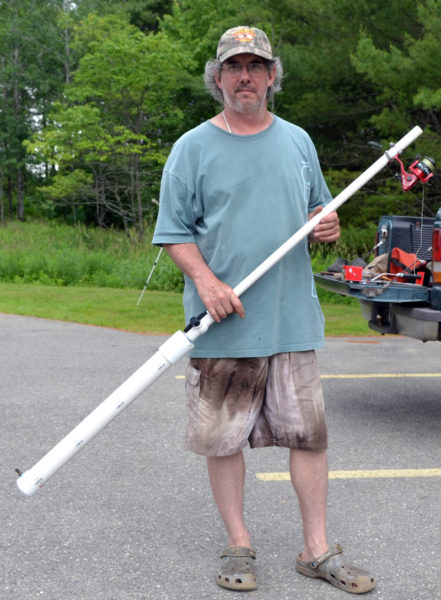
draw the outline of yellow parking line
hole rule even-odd
[[[441,378],[441,373],[375,373],[373,374],[322,374],[320,379],[344,379],[383,378]],[[185,379],[185,375],[176,375],[175,378],[178,379]]]
[[[329,472],[329,479],[361,479],[384,478],[404,478],[427,477],[441,477],[441,468],[431,468],[427,469],[393,469],[371,470],[338,470]],[[289,472],[274,472],[272,473],[256,473],[256,477],[263,481],[290,481],[290,476]]]
[[[441,377],[441,373],[376,373],[374,374],[337,374],[321,375],[321,379],[351,379],[374,378],[437,378]]]

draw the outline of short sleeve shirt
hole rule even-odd
[[[153,240],[154,244],[196,243],[213,273],[233,288],[308,221],[308,213],[331,200],[312,141],[304,130],[275,116],[270,126],[258,134],[242,136],[228,133],[208,121],[183,135],[174,145],[164,169],[161,186],[159,213]],[[244,357],[267,356],[282,352],[309,350],[323,345],[323,316],[316,293],[308,249],[307,239],[301,242],[240,296],[246,315],[244,319],[232,314],[219,324],[214,323],[205,334],[197,339],[191,357]],[[186,321],[205,310],[191,278],[185,277],[184,304]]]

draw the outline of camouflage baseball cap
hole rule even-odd
[[[266,59],[272,59],[272,48],[267,36],[262,30],[256,28],[245,26],[239,26],[227,30],[220,38],[217,49],[217,58],[222,62],[232,56],[237,54],[248,53],[254,54],[262,57]]]

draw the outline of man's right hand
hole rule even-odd
[[[200,298],[205,307],[215,321],[219,323],[222,319],[233,313],[237,313],[241,318],[245,318],[245,313],[244,308],[239,298],[234,292],[232,288],[217,278],[208,266],[195,243],[186,243],[184,244],[164,244],[164,248],[181,271],[192,279],[197,289]]]
[[[205,307],[216,322],[220,322],[224,318],[233,313],[237,313],[241,318],[245,318],[245,312],[242,304],[239,298],[230,286],[224,283],[212,274],[211,277],[199,280],[198,283],[195,282],[199,295]]]

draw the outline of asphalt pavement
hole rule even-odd
[[[0,599],[10,600],[181,600],[185,599],[212,600],[332,600],[349,596],[322,581],[309,579],[294,571],[295,556],[301,545],[301,520],[290,482],[271,475],[288,471],[286,449],[247,450],[246,516],[258,554],[260,585],[256,592],[238,593],[220,589],[213,580],[219,551],[227,542],[207,482],[204,459],[181,449],[185,417],[184,381],[185,359],[171,368],[29,499],[17,490],[15,469],[27,470],[155,352],[166,337],[131,334],[110,329],[0,314],[0,344],[1,408]],[[441,600],[441,344],[393,337],[331,338],[318,353],[323,377],[329,433],[329,468],[336,476],[329,481],[328,541],[339,541],[353,564],[370,569],[379,581],[376,588],[364,597],[374,600]]]

